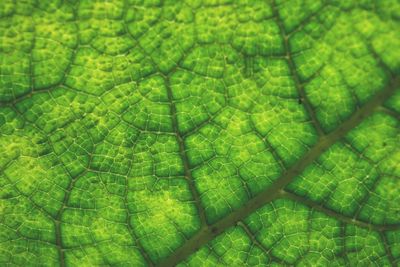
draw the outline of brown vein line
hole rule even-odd
[[[267,137],[268,136],[268,132],[266,135],[261,134],[256,128],[254,124],[250,118],[249,117],[249,121],[253,130],[253,133],[263,142],[267,149],[272,155],[274,159],[278,164],[279,165],[282,172],[286,170],[286,168],[285,164],[283,160],[274,148],[270,142]]]
[[[389,245],[388,242],[387,238],[384,232],[380,232],[380,238],[381,238],[384,245],[385,251],[389,261],[392,267],[396,267],[397,265],[396,261],[393,255]]]
[[[151,258],[142,244],[141,240],[140,239],[136,234],[132,225],[131,222],[132,215],[129,208],[128,195],[129,190],[128,177],[132,170],[132,168],[133,162],[131,161],[129,165],[129,167],[128,171],[126,175],[122,175],[125,179],[124,193],[123,197],[123,201],[124,208],[126,212],[126,218],[125,223],[128,231],[130,235],[133,240],[133,244],[135,245],[145,261],[147,265],[147,266],[151,267],[155,266]],[[137,139],[140,138],[141,133],[140,131],[138,135],[135,139],[135,143],[132,147],[132,151],[134,154],[134,149],[136,146]],[[97,172],[99,178],[100,178],[102,174],[101,172]]]
[[[72,179],[69,183],[67,187],[66,192],[63,199],[62,205],[53,219],[55,228],[55,232],[56,246],[58,252],[60,264],[61,267],[65,267],[65,259],[64,250],[62,242],[61,230],[61,226],[60,219],[61,221],[62,212],[64,211],[65,205],[68,202],[70,191],[73,187],[74,179],[61,161],[59,162],[65,171],[66,174]],[[14,104],[12,104],[11,107],[13,111],[24,119],[24,121],[32,125],[37,131],[47,137],[47,134],[34,123],[27,120],[23,114],[16,108]],[[53,145],[49,138],[47,138],[48,144],[52,149],[55,154]]]
[[[271,249],[266,248],[256,237],[245,223],[241,221],[240,220],[237,224],[237,226],[241,227],[245,232],[248,237],[250,238],[251,242],[257,246],[260,249],[268,256],[271,261],[282,264],[284,266],[289,266],[287,263],[282,260],[283,259],[278,258],[271,253]]]
[[[395,111],[384,106],[380,106],[378,109],[378,111],[382,112],[397,119],[398,120],[400,120],[400,113],[398,113]]]
[[[140,240],[136,234],[131,224],[130,220],[132,215],[131,216],[127,202],[127,198],[128,186],[126,183],[125,188],[124,197],[123,201],[124,209],[125,209],[127,214],[125,222],[129,233],[133,239],[136,246],[146,262],[148,266],[152,267],[154,265],[150,257],[142,245]]]
[[[169,77],[163,75],[165,81],[167,92],[168,100],[170,104],[170,113],[172,122],[173,130],[175,133],[176,137],[179,147],[179,153],[183,163],[184,170],[184,174],[188,184],[189,189],[194,200],[194,203],[198,212],[202,229],[208,225],[206,218],[205,211],[201,204],[201,199],[200,195],[195,186],[195,182],[190,169],[189,160],[186,151],[183,137],[178,128],[177,114],[175,102],[173,98]]]
[[[285,55],[286,53],[285,59],[287,62],[289,69],[291,75],[295,84],[296,89],[300,97],[302,103],[303,103],[308,115],[311,117],[311,120],[319,136],[324,136],[325,134],[323,129],[320,124],[305,92],[303,83],[301,81],[295,65],[293,60],[293,56],[290,50],[289,38],[289,34],[287,33],[280,15],[276,5],[275,1],[272,1],[272,8],[273,14],[278,25],[281,37],[283,39],[284,51]]]
[[[71,192],[75,184],[78,179],[78,177],[74,177],[76,178],[71,178],[71,179],[65,192],[61,207],[57,213],[57,214],[54,221],[55,223],[55,227],[56,245],[60,248],[59,251],[60,265],[61,267],[65,267],[66,266],[65,261],[65,255],[64,251],[65,249],[63,246],[62,238],[61,225],[61,220],[63,212],[64,212],[69,200]]]
[[[34,201],[30,196],[25,194],[17,187],[16,183],[13,183],[6,173],[0,171],[0,175],[1,173],[2,175],[8,183],[13,189],[16,192],[22,197],[26,199],[30,203],[45,216],[49,218],[50,220],[54,221],[54,215],[53,215],[35,202]]]
[[[71,180],[66,190],[62,203],[62,205],[56,216],[55,221],[55,230],[56,244],[59,249],[58,254],[59,252],[60,265],[61,267],[65,267],[66,266],[65,261],[65,257],[64,248],[62,242],[61,223],[61,219],[64,209],[65,211],[65,206],[69,199],[70,192],[72,189],[74,184],[74,180]]]
[[[343,137],[351,130],[361,123],[364,119],[373,113],[376,107],[380,106],[384,101],[392,95],[395,90],[400,84],[400,78],[394,77],[384,89],[380,91],[363,106],[359,109],[349,118],[344,122],[335,130],[325,136],[322,136],[316,144],[300,159],[270,186],[250,200],[240,208],[234,211],[213,224],[203,228],[183,245],[167,258],[160,262],[157,266],[174,266],[180,262],[228,228],[234,226],[237,222],[242,220],[256,210],[279,197],[284,187],[288,184],[306,168],[310,164],[320,156],[323,152],[337,141]]]
[[[87,168],[81,173],[73,177],[70,174],[70,181],[65,191],[64,197],[62,201],[62,205],[58,211],[55,218],[54,223],[55,221],[55,229],[56,245],[60,248],[59,252],[60,264],[61,267],[65,267],[66,266],[65,259],[65,249],[63,246],[62,234],[61,230],[62,218],[64,212],[67,207],[70,197],[72,191],[75,185],[79,179],[80,178],[87,174],[88,171],[92,161],[93,157],[92,152],[88,155],[90,156]]]
[[[292,200],[305,205],[315,210],[326,214],[333,218],[345,223],[355,225],[359,227],[381,232],[383,231],[400,229],[400,225],[395,224],[389,225],[382,225],[374,224],[359,220],[360,219],[352,218],[347,216],[325,207],[319,203],[313,201],[301,196],[285,191],[281,193],[281,197]]]

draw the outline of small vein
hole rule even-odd
[[[400,229],[400,225],[395,224],[389,225],[382,225],[369,223],[364,221],[346,216],[340,213],[325,207],[319,203],[286,191],[283,191],[280,196],[282,198],[289,199],[294,201],[305,205],[315,210],[326,214],[333,218],[345,223],[355,225],[359,227],[380,232],[388,230],[395,230]]]
[[[288,265],[287,263],[283,263],[285,262],[281,259],[271,254],[271,249],[266,248],[256,237],[245,223],[241,221],[240,221],[236,224],[244,230],[247,235],[255,245],[261,249],[272,261],[277,262],[284,265]]]
[[[168,76],[164,76],[167,92],[168,99],[170,103],[170,113],[172,122],[173,130],[175,133],[179,148],[179,153],[182,160],[183,164],[185,179],[187,180],[189,189],[194,200],[195,205],[199,215],[201,226],[205,227],[207,224],[206,214],[204,209],[201,204],[201,198],[199,193],[195,185],[195,181],[191,173],[189,161],[184,142],[184,138],[180,132],[178,128],[178,124],[176,106],[173,98],[172,91],[169,78]]]
[[[396,261],[393,255],[389,245],[388,242],[387,238],[384,232],[380,232],[380,237],[382,240],[385,250],[386,254],[388,257],[388,259],[392,267],[396,267],[397,265]]]
[[[324,136],[325,134],[323,129],[317,118],[313,108],[305,92],[303,83],[301,81],[294,62],[292,53],[290,49],[289,39],[290,37],[286,30],[284,26],[278,10],[275,1],[272,1],[272,10],[277,24],[279,28],[281,37],[283,41],[285,55],[285,59],[288,65],[290,73],[292,77],[295,84],[296,89],[300,97],[300,102],[303,103],[306,110],[308,114],[311,118],[313,124],[319,136]]]
[[[382,112],[397,119],[398,120],[400,120],[400,113],[397,112],[391,109],[384,106],[380,106],[378,109],[378,111]]]

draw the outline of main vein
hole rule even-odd
[[[242,220],[261,207],[270,202],[280,197],[285,187],[308,166],[322,154],[328,148],[347,134],[351,130],[361,123],[364,119],[372,114],[375,110],[379,106],[394,93],[395,89],[400,86],[400,79],[396,76],[391,79],[386,87],[380,91],[363,106],[359,109],[349,118],[339,126],[336,130],[320,138],[316,144],[301,158],[270,186],[264,190],[241,207],[213,224],[203,228],[183,245],[167,258],[158,264],[158,266],[174,266],[186,258],[194,252],[220,234],[228,228],[234,226],[238,222]]]

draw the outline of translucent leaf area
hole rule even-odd
[[[396,0],[164,0],[50,0],[0,0],[0,266],[161,266],[194,266],[400,266],[400,2]]]

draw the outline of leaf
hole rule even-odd
[[[3,1],[0,9],[0,266],[285,266],[289,265],[312,266],[398,266],[400,261],[400,77],[400,4],[396,1],[164,1]]]

